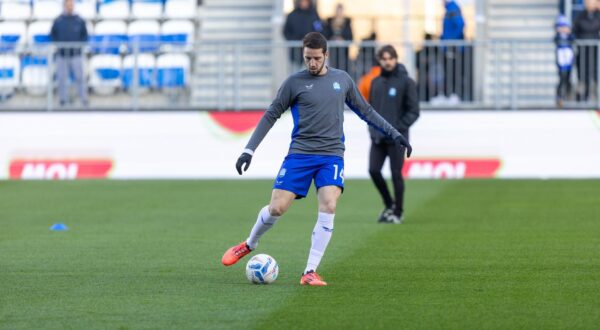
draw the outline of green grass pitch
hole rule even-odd
[[[370,181],[348,180],[337,210],[334,235],[318,272],[331,284],[327,287],[301,287],[298,280],[306,262],[312,228],[316,219],[316,200],[313,189],[307,199],[295,202],[290,210],[263,239],[257,252],[271,254],[280,264],[280,277],[273,285],[259,286],[248,283],[244,273],[246,260],[227,268],[219,264],[223,251],[246,238],[260,208],[268,203],[272,181],[134,181],[0,182],[0,329],[87,329],[288,328],[359,329],[374,328],[407,329],[591,329],[600,326],[600,181],[523,181],[519,180],[409,181],[407,187],[407,215],[403,225],[379,225],[374,222],[382,206]],[[64,222],[70,229],[64,232],[49,231],[50,224]]]

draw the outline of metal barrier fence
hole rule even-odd
[[[0,109],[43,109],[47,110],[80,108],[136,110],[141,109],[264,109],[268,106],[280,83],[291,73],[303,68],[300,44],[296,42],[277,43],[267,42],[249,43],[211,42],[207,43],[180,46],[138,43],[96,44],[48,44],[3,51],[0,55]],[[507,40],[505,41],[397,43],[391,43],[398,51],[400,61],[416,81],[420,100],[424,108],[479,108],[492,109],[600,107],[600,71],[598,67],[600,42],[582,41],[574,45],[574,53],[557,52],[554,42],[546,40]],[[346,70],[357,82],[376,65],[376,51],[382,44],[374,42],[353,43],[336,41],[329,44],[331,66]],[[83,90],[89,91],[89,102],[76,102],[84,92],[76,89],[78,78],[75,70],[65,70],[68,65],[81,65]],[[74,49],[81,50],[81,64],[64,61],[63,52]],[[559,72],[557,65],[558,61],[572,63],[572,70]],[[65,72],[69,74],[70,88],[59,85],[58,80]]]

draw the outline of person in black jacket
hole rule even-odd
[[[311,0],[297,0],[293,11],[289,13],[286,19],[283,31],[285,39],[289,41],[301,41],[305,35],[311,32],[323,32],[324,28],[318,13]],[[300,47],[290,49],[290,59],[294,67],[294,69],[302,67],[304,61],[302,55],[302,49]]]
[[[577,97],[577,101],[587,101],[590,96],[592,82],[596,82],[598,66],[597,46],[589,44],[579,45],[576,57],[577,73],[579,83]],[[600,13],[596,7],[596,0],[585,0],[585,11],[581,12],[575,19],[573,23],[573,33],[577,41],[593,41],[597,42],[600,37]]]
[[[353,35],[351,23],[351,19],[344,15],[344,8],[342,4],[337,4],[335,16],[328,18],[324,30],[324,35],[328,40],[335,41],[353,41]],[[334,67],[348,72],[349,66],[349,48],[346,44],[342,46],[338,46],[330,47],[329,52],[329,64]]]
[[[419,117],[419,107],[416,83],[408,75],[406,68],[398,62],[397,52],[392,45],[385,45],[376,54],[382,69],[381,75],[373,80],[371,86],[369,100],[378,113],[398,130],[402,134],[408,138],[409,128]],[[404,182],[402,172],[405,151],[403,147],[399,147],[382,133],[369,126],[369,131],[372,141],[369,158],[369,173],[383,200],[385,207],[379,218],[379,223],[401,223],[403,218]],[[384,162],[389,156],[395,197],[393,200],[381,172]]]

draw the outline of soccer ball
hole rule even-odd
[[[275,281],[278,275],[278,265],[274,258],[268,255],[264,254],[259,254],[252,257],[248,262],[246,266],[246,275],[249,281],[255,284],[267,284],[271,283]]]

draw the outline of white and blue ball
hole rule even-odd
[[[249,281],[255,284],[269,284],[275,281],[278,275],[278,265],[274,258],[268,255],[264,254],[259,254],[252,257],[248,262],[246,266],[246,275]]]

